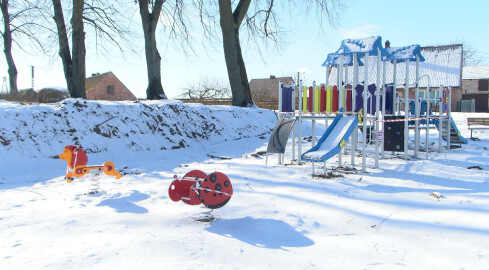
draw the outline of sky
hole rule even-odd
[[[389,40],[392,47],[416,44],[423,46],[463,43],[468,45],[484,59],[482,64],[489,65],[489,24],[486,17],[489,9],[489,0],[472,0],[468,1],[452,0],[373,1],[361,0],[347,1],[333,27],[325,19],[321,22],[313,13],[298,9],[295,13],[285,12],[279,18],[280,22],[287,31],[283,38],[275,47],[272,43],[268,48],[261,48],[261,52],[253,45],[242,41],[242,47],[249,80],[271,76],[296,76],[299,71],[301,77],[308,83],[315,81],[320,83],[325,81],[325,68],[321,66],[328,54],[336,51],[344,38],[361,38],[376,35],[382,36],[382,41]],[[227,83],[227,74],[222,45],[216,42],[202,45],[201,33],[195,27],[193,48],[195,53],[185,53],[178,47],[167,43],[160,34],[158,41],[159,52],[162,57],[162,82],[166,95],[171,98],[178,96],[184,88],[199,82],[203,77],[214,78]],[[147,80],[144,50],[144,39],[140,35],[134,39],[136,53],[121,53],[114,51],[109,55],[87,51],[86,68],[87,75],[112,71],[138,98],[144,98],[147,85]],[[18,88],[32,88],[31,66],[35,66],[34,89],[40,89],[46,87],[66,87],[60,57],[48,57],[40,55],[27,55],[19,50],[13,50],[18,72]],[[8,75],[5,58],[0,57],[0,78]],[[139,14],[135,13],[132,20],[139,24]],[[86,44],[90,49],[93,44]]]

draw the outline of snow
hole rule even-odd
[[[385,50],[387,54],[382,60],[386,61],[391,61],[395,60],[399,63],[403,62],[407,60],[412,61],[416,61],[416,56],[419,56],[419,61],[421,62],[425,61],[424,57],[421,55],[420,50],[420,46],[418,45],[409,45],[411,46],[399,47],[389,47],[385,48]]]
[[[429,47],[420,47],[421,56],[425,58],[425,62],[420,62],[420,77],[427,75],[429,79],[425,78],[421,79],[419,83],[420,87],[439,87],[440,85],[457,87],[461,85],[461,81],[462,45],[445,45],[447,46]],[[377,79],[377,75],[378,57],[374,56],[369,56],[367,60],[365,57],[358,59],[368,64],[368,84],[376,83]],[[398,64],[396,72],[397,76],[397,84],[401,85],[405,84],[406,64]],[[392,83],[393,77],[393,64],[390,62],[386,62],[386,70],[385,79],[386,83]],[[416,63],[411,61],[409,64],[409,83],[413,85],[416,79],[415,68]],[[337,85],[337,67],[332,67],[329,76],[329,83],[333,82]],[[364,67],[358,67],[358,78],[364,78]],[[350,69],[347,84],[352,82],[352,69]],[[381,63],[380,80],[383,81],[382,74],[383,63]],[[463,68],[465,74],[466,67]]]
[[[270,155],[266,166],[264,156],[254,154],[264,150],[277,116],[272,112],[255,108],[247,109],[224,106],[187,105],[176,101],[134,102],[89,102],[81,100],[69,100],[52,105],[24,105],[1,101],[0,106],[0,247],[0,269],[315,269],[482,269],[489,264],[489,131],[473,131],[478,140],[448,152],[430,152],[428,160],[412,158],[405,160],[389,153],[374,169],[373,146],[368,146],[366,174],[353,170],[336,169],[335,156],[326,162],[328,168],[336,177],[327,179],[311,177],[311,164],[282,166],[276,163],[277,155]],[[168,196],[168,188],[175,174],[180,176],[193,169],[224,172],[231,180],[235,192],[228,204],[216,210],[171,201]],[[111,160],[124,175],[119,181],[105,175],[91,175],[68,184],[64,179],[66,163],[53,157],[62,152],[62,147],[77,142],[87,151],[89,165]],[[467,116],[489,116],[485,114],[453,113],[454,119],[463,136],[470,137],[465,121]],[[437,150],[437,133],[430,131],[431,149]],[[216,219],[212,222],[196,222],[199,217],[211,215]],[[311,136],[311,127],[309,122],[304,124],[304,136]],[[320,136],[325,126],[318,121],[315,134]],[[291,147],[286,151],[286,161],[290,163]],[[221,159],[209,156],[232,158]]]
[[[321,65],[324,66],[329,66],[340,65],[340,64],[348,66],[353,66],[353,57],[351,54],[347,54],[343,55],[343,62],[341,62],[341,56],[337,54],[335,54],[329,53],[325,62]],[[361,66],[364,64],[359,60],[357,60],[360,67]]]
[[[378,49],[383,50],[382,45],[382,40],[380,36],[372,36],[368,37],[359,39],[346,39],[342,41],[339,49],[334,53],[339,54],[347,54],[358,53],[359,57],[365,56],[365,53],[369,53],[371,55],[377,55]]]
[[[69,93],[69,91],[66,87],[58,86],[48,86],[46,87],[45,87],[41,89],[37,89],[36,91],[41,91],[39,90],[47,89],[63,92]]]
[[[489,79],[489,66],[464,66],[463,69],[462,78],[465,79]]]

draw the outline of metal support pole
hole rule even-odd
[[[397,90],[397,59],[394,59],[393,66],[393,94],[392,99],[393,97],[392,105],[393,103],[393,115],[396,115],[397,102],[396,98]]]
[[[282,101],[283,103],[282,96],[282,89],[283,85],[281,80],[279,83],[278,92],[279,97],[278,106],[278,118],[281,119],[279,118],[283,117],[281,113],[282,111]],[[278,164],[282,164],[281,162],[282,158],[282,154],[279,153],[278,158]]]
[[[344,112],[347,112],[347,104],[348,88],[347,90],[348,82],[348,74],[349,68],[350,67],[346,66],[343,68],[345,69],[344,76],[344,85],[342,89],[343,90],[343,94],[342,105],[344,109]]]
[[[296,107],[295,109],[296,99],[296,87],[297,87],[296,83],[293,83],[292,98],[292,117],[296,118],[295,117],[295,113]],[[295,161],[295,147],[296,143],[295,134],[295,130],[296,126],[294,125],[292,128],[292,162]]]
[[[441,85],[438,92],[437,92],[440,97],[442,97],[438,99],[439,101],[439,123],[438,121],[439,128],[438,126],[439,134],[439,152],[442,152],[442,144],[443,126],[443,111],[442,107],[443,103],[443,88]]]
[[[451,148],[451,91],[451,86],[448,87],[448,93],[449,91],[448,98],[449,96],[447,107],[447,115],[448,119],[447,123],[447,142],[448,146],[447,149],[450,150]]]
[[[341,110],[343,107],[343,66],[344,56],[342,55],[340,55],[340,62],[338,65],[339,79],[338,86],[337,84],[339,94],[338,97],[338,110]]]
[[[419,57],[420,56],[416,55],[416,61],[415,80],[416,84],[415,93],[415,114],[417,119],[415,121],[415,144],[414,157],[418,159],[418,154],[420,143],[420,139],[419,122],[418,118],[420,117],[420,110],[419,87]],[[428,129],[428,122],[426,126]]]
[[[344,56],[342,55],[340,55],[339,59],[340,63],[338,65],[339,79],[338,86],[337,84],[339,94],[338,97],[338,111],[344,110],[343,105],[343,88],[344,90],[343,83],[343,66]],[[342,165],[342,161],[343,149],[340,149],[340,151],[338,154],[338,167],[341,167]]]
[[[282,101],[283,103],[282,96],[282,90],[283,84],[281,80],[279,83],[278,92],[279,98],[278,103],[279,119],[281,116],[280,112],[282,112]]]
[[[364,85],[362,96],[363,94],[363,132],[362,155],[362,172],[366,172],[366,147],[367,141],[366,143],[367,137],[367,99],[368,77],[368,59],[369,55],[370,54],[366,53],[364,59],[364,81],[363,85]]]
[[[326,77],[325,82],[326,86],[329,85],[329,80],[330,66],[326,66]]]
[[[404,144],[404,159],[408,159],[408,152],[409,132],[408,122],[409,114],[409,60],[406,60],[406,65],[405,70],[406,68],[405,84],[405,88],[404,95],[405,93],[404,100],[405,104],[404,105],[405,122],[404,133],[405,137]]]
[[[358,64],[357,53],[353,53],[353,72],[352,93],[352,111],[355,111],[356,105],[356,89],[358,82]],[[355,166],[355,153],[357,149],[358,135],[358,129],[359,128],[355,127],[352,135],[351,154],[351,162],[352,166]]]
[[[427,123],[426,136],[425,141],[426,149],[426,159],[429,159],[429,130],[430,116],[431,100],[429,83],[428,82],[427,90],[427,94],[428,96],[426,100],[427,105],[426,107]]]
[[[382,86],[382,120],[386,119],[385,118],[386,106],[386,61],[384,61],[383,64]],[[381,143],[381,158],[384,159],[384,145],[385,144]],[[385,123],[383,120],[381,123],[381,129],[385,134]]]
[[[301,162],[302,146],[302,116],[303,110],[302,105],[303,107],[302,100],[303,99],[302,92],[303,94],[302,87],[302,80],[300,80],[299,83],[299,92],[298,90],[299,98],[299,105],[298,126],[298,164],[302,163]]]
[[[312,119],[312,139],[311,144],[312,142],[312,147],[314,147],[316,143],[315,132],[315,126],[316,120]],[[314,115],[315,99],[315,81],[313,81],[312,90],[312,110],[311,114]]]
[[[380,123],[378,122],[380,119],[380,91],[381,83],[380,79],[381,57],[381,52],[379,47],[377,50],[377,76],[375,94],[375,99],[376,103],[375,110],[375,119],[377,120],[375,123],[375,131],[378,132]],[[375,168],[379,168],[379,143],[377,138],[375,135]]]

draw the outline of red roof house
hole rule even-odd
[[[131,100],[137,100],[136,96],[111,72],[101,73],[103,74],[98,73],[94,74],[90,77],[86,78],[85,87],[86,95],[88,100],[110,100],[114,101]]]

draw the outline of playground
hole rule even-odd
[[[0,219],[0,269],[65,268],[154,268],[195,269],[205,265],[211,268],[234,269],[300,269],[349,268],[384,269],[409,268],[424,269],[441,268],[472,269],[489,264],[488,189],[489,133],[475,129],[472,136],[479,139],[449,152],[437,153],[436,146],[428,159],[405,160],[402,154],[381,161],[379,168],[374,168],[374,147],[367,147],[367,173],[335,169],[338,161],[334,157],[327,160],[328,178],[312,178],[310,162],[304,165],[279,165],[275,157],[269,157],[269,165],[265,165],[265,155],[270,133],[277,120],[274,113],[266,110],[184,104],[172,101],[136,103],[110,102],[82,102],[71,100],[59,104],[30,106],[1,101],[0,109],[5,118],[4,126],[16,131],[17,139],[1,132]],[[232,182],[234,195],[224,207],[213,210],[201,205],[190,205],[170,200],[168,190],[176,175],[181,177],[195,168],[208,174],[215,171],[224,172]],[[68,141],[73,142],[75,137],[85,138],[84,147],[91,165],[112,161],[122,176],[119,180],[110,175],[86,175],[84,179],[76,179],[69,183],[64,179],[66,162],[56,158]],[[161,124],[167,139],[157,139],[145,122],[158,119],[158,115],[165,116],[169,127]],[[470,131],[465,126],[467,114],[453,113],[453,118],[463,136],[469,137]],[[170,127],[180,126],[187,147],[177,148],[182,137],[175,128],[173,136]],[[304,123],[303,137],[311,137],[312,125]],[[325,131],[324,120],[316,125],[317,137]],[[175,125],[188,117],[193,125]],[[285,156],[292,156],[292,147],[286,147]],[[91,131],[98,124],[100,134]],[[430,134],[436,143],[437,133]],[[310,146],[305,139],[304,150]],[[198,113],[207,115],[205,121]],[[162,146],[169,150],[158,151]]]
[[[298,164],[311,161],[314,174],[314,163],[323,163],[324,176],[328,170],[325,161],[337,155],[338,167],[343,167],[343,155],[349,152],[351,167],[356,165],[356,157],[361,142],[361,172],[367,172],[366,159],[367,146],[373,143],[375,150],[375,168],[379,167],[379,159],[386,159],[386,152],[391,152],[391,157],[397,152],[402,152],[404,159],[419,158],[422,131],[423,131],[425,159],[429,159],[430,145],[430,129],[435,129],[438,135],[437,152],[449,151],[455,145],[467,144],[468,140],[461,134],[451,115],[452,101],[452,87],[453,81],[460,81],[460,68],[451,70],[445,67],[429,63],[421,65],[425,60],[418,44],[391,48],[388,41],[383,48],[381,36],[373,36],[368,38],[343,40],[338,51],[329,54],[323,64],[326,69],[325,84],[316,85],[314,80],[311,87],[304,86],[302,81],[289,85],[283,85],[281,81],[278,86],[279,101],[277,106],[280,116],[270,138],[267,153],[279,153],[279,163],[284,163],[285,150],[290,133],[292,133],[292,154],[291,161]],[[304,121],[310,121],[312,125],[311,148],[303,153],[302,133]],[[316,143],[316,125],[317,121],[324,121],[325,131]],[[414,130],[414,140],[410,140],[410,129]],[[411,148],[410,141],[414,144]]]
[[[329,55],[325,62],[326,83],[276,85],[280,98],[276,111],[228,106],[208,106],[168,100],[158,101],[115,102],[69,99],[53,104],[24,104],[0,101],[0,173],[0,269],[134,269],[195,269],[200,268],[221,269],[478,269],[489,264],[489,135],[483,119],[488,118],[486,113],[459,113],[450,111],[451,89],[421,75],[422,58],[416,45],[387,49],[381,47],[380,36],[363,40],[345,40],[337,52]],[[394,72],[387,76],[389,64]]]

